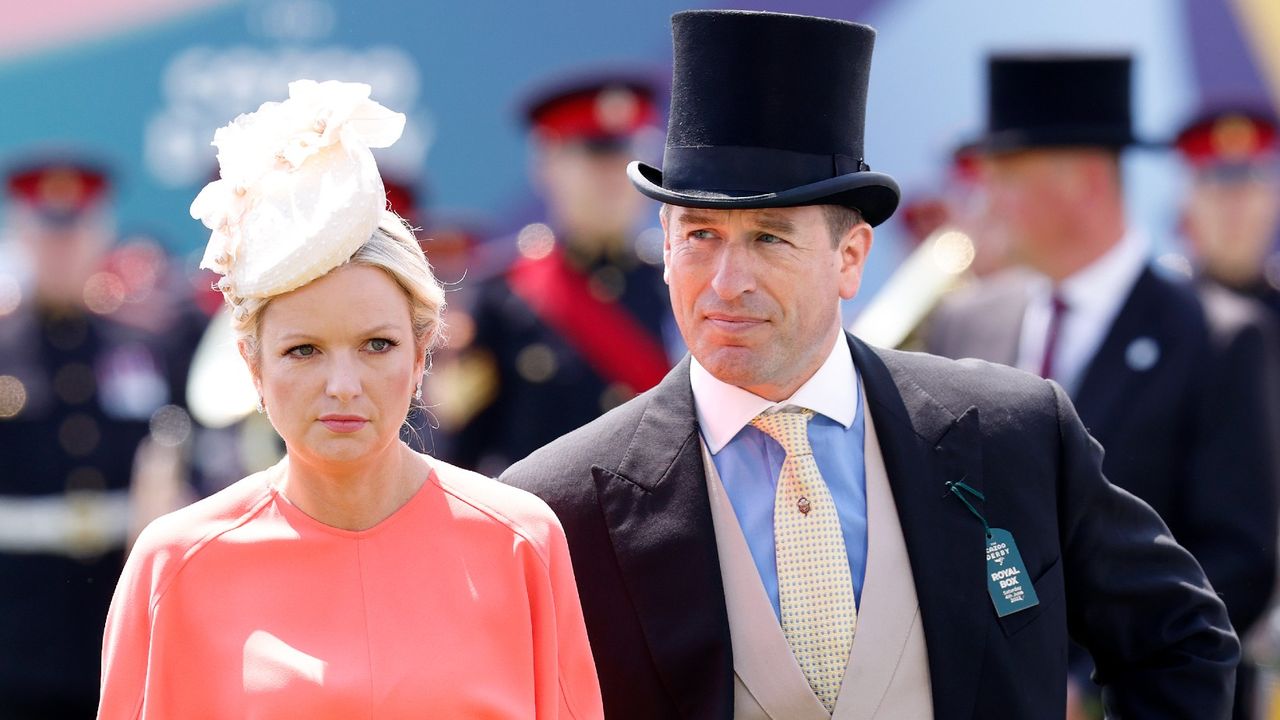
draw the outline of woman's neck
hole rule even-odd
[[[421,487],[430,470],[424,459],[398,440],[377,457],[350,464],[328,464],[310,463],[291,454],[278,488],[292,504],[317,521],[336,528],[353,531],[362,531],[372,528],[400,509]]]

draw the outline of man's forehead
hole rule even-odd
[[[740,218],[750,223],[777,226],[793,226],[819,209],[815,206],[749,209],[714,209],[673,206],[673,220],[685,224],[724,224],[736,218]]]

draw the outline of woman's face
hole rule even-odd
[[[359,265],[345,265],[301,288],[272,299],[261,317],[259,341],[260,361],[254,378],[272,423],[286,443],[291,459],[312,465],[333,467],[370,461],[394,447],[425,362],[412,334],[409,299],[395,281],[381,269]]]

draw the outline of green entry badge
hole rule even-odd
[[[998,528],[989,528],[987,536],[986,557],[988,590],[998,616],[1003,617],[1038,605],[1038,599],[1031,578],[1026,574],[1026,570],[1014,539],[1009,531]]]

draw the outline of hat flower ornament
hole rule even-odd
[[[386,206],[385,190],[370,148],[390,147],[402,134],[406,117],[370,99],[371,87],[363,83],[299,80],[289,84],[289,98],[282,102],[267,102],[216,131],[212,144],[217,147],[221,178],[208,184],[193,201],[189,212],[213,231],[200,265],[223,275],[218,288],[241,298],[267,298],[299,288],[345,262],[372,235]]]

